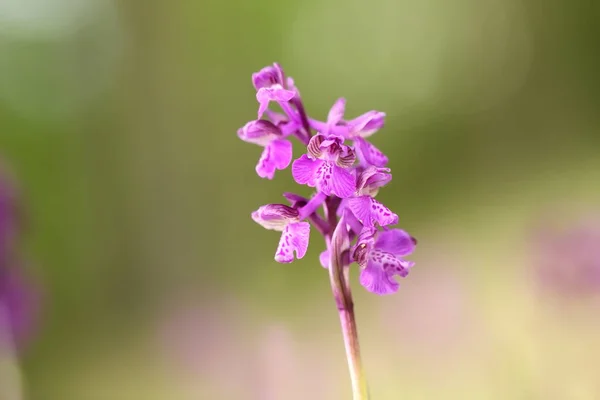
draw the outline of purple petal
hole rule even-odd
[[[381,268],[369,262],[366,268],[361,271],[359,279],[361,285],[367,289],[370,292],[380,295],[385,295],[394,293],[399,289],[399,284],[392,278]]]
[[[267,229],[281,231],[283,231],[288,224],[299,221],[299,212],[297,209],[281,204],[270,204],[259,207],[260,208],[252,213],[251,216],[254,221]]]
[[[320,263],[323,268],[329,268],[330,258],[330,254],[329,250],[324,250],[326,251],[321,252],[319,258]]]
[[[360,278],[360,283],[369,291],[380,295],[391,294],[398,290],[399,285],[394,279],[395,274],[402,277],[407,277],[410,268],[415,264],[412,262],[403,260],[390,253],[380,251],[376,246],[368,255],[368,261],[366,267],[361,271]]]
[[[357,150],[360,158],[367,164],[372,165],[379,167],[384,167],[388,162],[388,158],[372,144],[364,139],[360,137],[354,138],[355,146],[355,150]]]
[[[284,229],[276,252],[275,259],[277,262],[284,263],[291,263],[294,259],[294,251],[298,259],[303,258],[307,251],[309,240],[310,224],[306,222],[291,223]]]
[[[333,169],[333,174],[332,191],[337,197],[342,198],[347,198],[353,195],[356,189],[355,179],[351,172],[334,164]]]
[[[328,114],[327,121],[327,125],[334,126],[341,121],[344,115],[346,102],[345,98],[339,98],[334,104],[330,110]]]
[[[354,177],[351,172],[334,164],[331,162],[326,161],[321,164],[316,173],[316,186],[319,190],[327,195],[333,194],[340,198],[346,198],[352,196],[356,189],[356,183]]]
[[[374,197],[377,193],[380,187],[384,186],[391,181],[392,177],[389,168],[380,168],[373,166],[368,166],[359,176],[357,182],[357,189],[359,194],[364,195],[369,195]]]
[[[291,162],[293,154],[292,143],[287,140],[274,140],[270,145],[273,149],[275,167],[279,170],[282,170],[288,167]]]
[[[362,196],[348,199],[347,206],[361,223],[365,226],[374,226],[375,221],[381,226],[393,225],[398,223],[398,216],[378,201],[369,196]]]
[[[415,240],[406,232],[400,229],[391,229],[393,230],[384,231],[380,233],[376,241],[375,246],[379,250],[399,256],[405,256],[411,254],[415,248]]]
[[[325,139],[325,136],[321,134],[317,134],[311,138],[307,146],[307,154],[312,158],[320,158],[323,153],[321,146]]]
[[[274,85],[283,85],[284,83],[283,71],[279,64],[275,63],[271,66],[267,66],[263,68],[258,72],[252,74],[252,79],[253,85],[256,90],[267,87],[270,87]]]
[[[256,167],[257,174],[262,178],[273,179],[276,168],[280,170],[287,168],[287,167],[291,161],[292,155],[292,143],[286,140],[275,140],[266,146],[264,149]]]
[[[348,126],[350,127],[351,135],[354,136],[359,136],[365,138],[370,136],[378,130],[384,126],[385,113],[376,111],[370,111],[352,120],[348,121]]]
[[[257,93],[256,97],[260,105],[258,112],[258,118],[260,119],[269,106],[270,101],[285,102],[290,101],[296,94],[292,91],[284,89],[281,85],[272,85],[274,86],[260,88]]]
[[[292,167],[292,174],[296,182],[300,184],[305,184],[311,187],[316,187],[316,176],[317,172],[321,166],[325,162],[321,160],[315,160],[311,159],[305,154],[298,159],[293,162]]]
[[[237,132],[239,138],[244,141],[262,146],[265,146],[282,136],[280,129],[271,122],[266,120],[257,120],[249,122]]]

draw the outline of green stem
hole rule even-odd
[[[343,254],[348,250],[349,244],[348,235],[346,231],[346,225],[342,216],[334,231],[331,239],[330,256],[331,254],[329,271],[332,290],[339,314],[348,364],[352,386],[354,400],[368,400],[369,396],[367,383],[362,366],[358,336],[353,302],[348,279],[348,269],[345,264]]]

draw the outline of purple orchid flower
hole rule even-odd
[[[266,120],[249,121],[245,126],[238,130],[238,137],[244,141],[264,147],[262,154],[255,168],[258,175],[263,178],[273,179],[276,170],[285,170],[289,165],[292,158],[292,143],[285,138],[280,128],[271,122]]]
[[[414,262],[404,260],[403,257],[411,254],[415,250],[416,240],[403,230],[397,229],[379,232],[373,228],[365,228],[359,237],[353,256],[361,267],[360,282],[367,290],[376,294],[383,295],[394,293],[398,290],[399,284],[394,280],[394,276],[406,277]]]
[[[367,391],[360,366],[348,268],[354,261],[360,266],[360,282],[368,291],[381,295],[397,292],[399,285],[394,276],[405,277],[415,263],[402,259],[413,252],[416,242],[406,231],[388,228],[398,223],[398,216],[374,198],[380,189],[392,180],[391,170],[385,167],[389,159],[366,139],[383,126],[385,113],[372,110],[352,120],[344,120],[346,100],[340,97],[330,109],[326,121],[321,122],[308,117],[294,80],[286,77],[278,64],[273,64],[253,75],[253,83],[257,91],[259,119],[264,115],[271,121],[263,120],[251,121],[237,132],[242,140],[265,147],[256,169],[259,176],[272,179],[276,170],[286,169],[292,158],[292,143],[286,139],[292,134],[306,147],[306,153],[291,163],[292,175],[296,183],[314,188],[316,193],[309,199],[293,193],[283,194],[291,205],[267,204],[252,213],[252,219],[265,228],[282,232],[274,260],[287,264],[307,254],[311,225],[324,237],[325,249],[319,256],[320,264],[328,270],[335,301],[339,311],[353,383],[354,400],[367,399]],[[285,115],[268,109],[272,100],[279,104]]]
[[[273,101],[278,102],[283,108],[287,102],[291,101],[296,96],[296,90],[290,90],[286,89],[284,74],[283,70],[278,63],[274,63],[272,66],[268,66],[253,74],[252,77],[253,84],[257,92],[256,97],[259,103],[258,118],[262,118],[263,114],[268,108],[270,102]]]
[[[300,222],[300,213],[297,209],[281,204],[270,204],[261,207],[251,215],[253,220],[267,229],[274,230],[283,232],[275,255],[275,261],[282,263],[291,263],[294,259],[294,251],[298,259],[303,258],[308,248],[310,229],[310,224],[306,222]]]
[[[292,164],[292,174],[296,182],[300,184],[305,184],[311,187],[315,187],[321,192],[328,196],[334,195],[340,198],[346,198],[351,196],[355,192],[356,188],[355,179],[349,169],[354,163],[355,159],[355,155],[351,148],[343,144],[344,138],[337,136],[332,136],[326,137],[322,134],[318,134],[312,138],[307,148],[308,154],[303,155]]]

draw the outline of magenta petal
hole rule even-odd
[[[292,157],[293,153],[292,148],[292,143],[287,140],[276,140],[271,142],[269,146],[273,147],[274,161],[275,166],[278,170],[282,170],[288,167],[291,162]]]
[[[333,194],[340,198],[347,198],[353,195],[356,189],[355,179],[351,172],[334,164],[331,162],[325,161],[319,168],[316,173],[316,185],[319,190],[327,195]]]
[[[370,292],[380,295],[386,295],[394,293],[398,290],[399,284],[384,270],[382,266],[376,263],[369,262],[366,267],[366,268],[361,271],[359,279],[361,285],[367,289]]]
[[[275,63],[271,66],[267,66],[263,68],[258,72],[252,74],[252,81],[254,86],[258,91],[260,88],[269,87],[278,84],[283,86],[284,76],[283,71],[279,64]]]
[[[351,198],[347,200],[347,206],[361,223],[366,226],[374,226],[374,222],[376,222],[381,226],[392,225],[398,223],[398,216],[378,201],[368,196],[361,196],[359,197]]]
[[[311,159],[305,154],[298,159],[293,162],[292,167],[292,174],[296,182],[300,184],[306,184],[311,187],[316,187],[316,175],[318,170],[325,162],[321,160],[315,160]]]
[[[364,138],[370,136],[378,130],[384,126],[385,113],[372,110],[348,122],[351,131],[354,135],[358,135]]]
[[[334,104],[330,110],[328,114],[327,121],[328,126],[334,126],[341,121],[344,115],[346,102],[345,98],[339,98]]]
[[[273,179],[274,175],[276,169],[282,170],[286,168],[291,161],[292,155],[292,143],[286,140],[274,140],[265,147],[256,167],[257,174],[262,178]]]
[[[260,158],[255,168],[258,175],[262,178],[273,179],[275,171],[275,166],[274,159],[273,148],[269,146],[264,148]]]
[[[290,223],[283,231],[275,256],[275,261],[282,263],[291,263],[294,259],[294,251],[298,259],[303,258],[307,251],[309,240],[310,224],[306,222]]]
[[[415,243],[412,237],[406,232],[400,229],[393,229],[391,230],[381,232],[378,237],[375,246],[377,248],[384,252],[390,253],[399,256],[405,256],[411,254],[415,248]]]
[[[258,113],[259,120],[268,107],[269,101],[285,102],[290,101],[295,95],[296,92],[284,89],[281,85],[272,85],[274,86],[260,88],[257,92],[256,97],[260,105]]]
[[[354,140],[356,147],[359,151],[359,154],[365,163],[372,165],[379,167],[384,167],[388,162],[388,158],[380,151],[376,147],[366,140],[360,137],[354,138]]]

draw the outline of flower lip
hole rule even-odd
[[[260,207],[260,208],[251,214],[253,220],[265,228],[272,230],[283,231],[285,227],[291,223],[298,222],[299,220],[299,212],[297,209],[281,204],[269,204]]]
[[[258,120],[251,121],[238,130],[238,137],[244,141],[262,146],[265,146],[274,140],[281,138],[282,134],[280,129],[270,121],[260,119]]]
[[[357,243],[353,250],[353,257],[359,264],[361,270],[359,281],[369,291],[379,295],[386,295],[398,291],[399,284],[395,281],[394,276],[406,277],[415,263],[402,258],[412,253],[415,247],[415,239],[404,231],[399,229],[395,229],[379,232],[373,227],[369,228],[365,227],[359,236]]]

